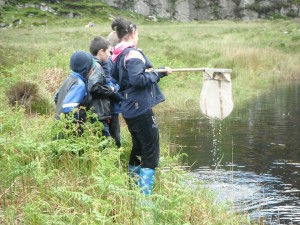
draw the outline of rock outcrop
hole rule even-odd
[[[180,21],[205,20],[228,19],[234,19],[251,20],[261,18],[300,17],[300,4],[298,0],[218,0],[93,0],[96,2],[106,3],[107,5],[121,9],[125,9],[143,15],[151,20],[155,21],[160,18],[170,19]],[[36,1],[28,1],[8,0],[0,0],[0,27],[7,26],[1,19],[1,10],[6,6],[15,6],[18,8],[36,8],[42,11],[52,13],[67,18],[79,18],[82,16],[77,13],[75,9],[70,11],[58,11],[50,6],[54,4],[63,4],[62,0],[45,0],[39,3]],[[21,21],[10,23],[9,26],[18,25]]]
[[[201,20],[224,19],[239,19],[248,20],[260,18],[281,17],[300,17],[300,4],[292,3],[297,1],[283,0],[104,0],[108,5],[123,9],[125,8],[145,16],[153,16],[181,21]]]

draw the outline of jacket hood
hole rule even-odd
[[[79,74],[83,77],[86,78],[90,70],[94,65],[95,63],[91,54],[84,51],[78,50],[80,51],[77,51],[71,56],[70,61],[70,67],[72,71]]]
[[[70,75],[81,80],[85,83],[86,82],[86,78],[81,75],[80,74],[73,71],[72,70]]]
[[[117,44],[113,50],[112,61],[115,62],[117,58],[126,48],[130,47],[134,47],[136,46],[132,43],[126,42],[122,42],[118,44]]]

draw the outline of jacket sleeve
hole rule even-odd
[[[158,74],[155,72],[145,72],[146,68],[145,60],[143,56],[139,51],[135,50],[131,50],[125,58],[125,66],[128,72],[129,77],[129,81],[132,86],[141,87],[143,87],[151,85],[152,83],[156,83],[159,79]]]
[[[112,80],[110,73],[110,72],[112,69],[112,62],[111,57],[105,62],[101,62],[100,64],[102,67],[104,72],[104,76],[107,82],[111,82],[111,78]]]
[[[90,91],[91,94],[93,98],[99,99],[100,98],[106,98],[110,96],[114,91],[115,90],[111,87],[107,85],[102,85],[101,83],[97,83],[93,85]]]

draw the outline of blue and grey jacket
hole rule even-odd
[[[69,76],[63,83],[60,87],[56,93],[54,97],[54,101],[56,106],[55,109],[55,119],[59,119],[61,113],[67,114],[71,112],[74,108],[78,108],[84,101],[86,94],[86,78],[94,64],[94,61],[90,53],[88,53],[80,50],[71,55],[70,62],[71,73]],[[80,118],[75,118],[78,119]]]
[[[160,79],[160,75],[153,70],[150,72],[145,72],[146,69],[153,68],[152,64],[149,60],[143,53],[143,52],[134,47],[126,47],[122,50],[122,43],[119,43],[114,50],[113,59],[113,68],[111,71],[111,76],[119,83],[120,87],[120,91],[122,98],[121,110],[124,118],[133,118],[138,116],[146,112],[153,107],[159,103],[165,100],[165,98],[159,87],[157,83]]]
[[[86,95],[86,91],[85,78],[83,77],[79,74],[73,71],[72,71],[68,78],[66,79],[55,95],[54,100],[56,106],[55,111],[55,119],[59,119],[60,114],[62,113],[66,114],[70,112],[75,108],[77,108],[82,104],[84,99]]]

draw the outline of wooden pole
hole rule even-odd
[[[227,73],[231,73],[232,71],[232,69],[213,68],[178,68],[172,69],[171,67],[172,72],[195,72],[199,71],[204,72],[204,71],[209,72],[214,72]],[[165,69],[153,69],[157,72],[160,73],[167,72],[167,70]]]

